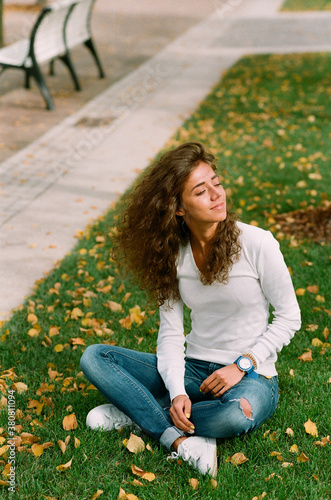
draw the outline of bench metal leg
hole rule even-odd
[[[69,71],[74,82],[75,88],[78,91],[82,90],[76,73],[70,58],[69,53],[68,53],[64,55],[59,57],[64,64],[66,65],[69,70]]]
[[[54,66],[55,61],[56,60],[52,59],[49,64],[49,74],[50,76],[54,76],[55,75]]]
[[[26,89],[30,89],[30,75],[29,70],[26,70],[25,73],[25,87]]]
[[[85,40],[84,44],[90,51],[92,54],[94,58],[99,71],[99,76],[100,78],[104,78],[105,76],[105,74],[101,65],[101,63],[99,58],[95,47],[93,43],[92,39],[90,39],[86,41]]]
[[[54,110],[54,105],[52,99],[45,81],[43,76],[38,66],[34,65],[29,71],[30,75],[34,77],[44,98],[48,110]]]

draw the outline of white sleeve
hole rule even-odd
[[[257,262],[257,268],[262,290],[265,296],[274,309],[273,313],[273,319],[266,331],[260,338],[256,344],[250,349],[257,360],[258,364],[263,362],[269,357],[280,351],[284,345],[288,345],[296,331],[300,329],[301,323],[301,318],[300,311],[290,275],[277,241],[268,230],[262,242]]]
[[[185,346],[184,348],[185,340],[183,324],[183,302],[181,300],[165,304],[160,309],[160,326],[157,344],[157,350],[158,370],[170,394],[171,402],[176,396],[186,394],[184,382],[185,364]]]

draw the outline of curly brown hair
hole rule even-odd
[[[198,142],[189,142],[167,152],[153,165],[146,169],[144,173],[124,199],[125,206],[114,237],[114,256],[137,279],[140,286],[147,291],[151,299],[156,301],[159,305],[170,299],[176,300],[180,298],[178,285],[176,265],[180,247],[189,244],[189,230],[182,217],[175,215],[181,204],[181,195],[185,181],[194,169],[202,162],[209,164],[216,173],[215,158]],[[219,223],[218,231],[207,256],[201,278],[202,284],[209,285],[216,281],[226,284],[232,264],[239,259],[240,252],[239,236],[240,231],[236,223],[237,218],[235,214],[228,210],[226,219]]]

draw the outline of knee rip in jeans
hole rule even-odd
[[[252,408],[250,404],[245,398],[241,398],[240,401],[240,406],[243,413],[247,418],[252,419]]]
[[[252,420],[253,420],[253,414],[251,404],[244,398],[239,399],[235,399],[231,400],[234,401],[238,402],[241,410],[243,414],[247,419]]]

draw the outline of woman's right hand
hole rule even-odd
[[[173,399],[171,408],[170,409],[170,414],[172,421],[177,428],[191,434],[195,433],[194,432],[194,425],[189,419],[191,415],[191,410],[192,404],[188,396],[184,395],[178,395]]]

